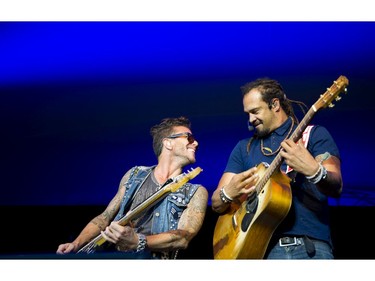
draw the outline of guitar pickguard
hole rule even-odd
[[[251,197],[246,205],[246,213],[243,218],[241,225],[241,230],[244,232],[246,232],[253,219],[258,207],[258,201],[259,203],[258,197],[257,197],[254,192],[252,200]]]

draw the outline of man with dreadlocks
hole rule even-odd
[[[304,133],[305,137],[296,142],[289,139],[298,124],[298,120],[293,111],[292,103],[296,103],[301,107],[301,102],[289,100],[278,82],[268,78],[262,78],[249,83],[241,87],[243,95],[243,105],[245,113],[249,115],[249,130],[255,129],[253,137],[239,141],[231,153],[223,174],[215,191],[212,196],[212,209],[219,214],[225,214],[233,204],[244,202],[243,198],[250,198],[258,193],[256,184],[262,179],[258,164],[263,163],[265,167],[273,161],[279,153],[282,158],[280,169],[282,173],[290,178],[291,198],[290,208],[285,216],[270,234],[270,239],[263,257],[267,259],[333,259],[333,249],[329,223],[328,197],[339,197],[342,190],[342,182],[340,156],[338,148],[330,134],[324,127],[316,125],[307,127]],[[267,217],[263,223],[267,224]]]

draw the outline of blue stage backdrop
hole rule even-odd
[[[329,201],[333,205],[374,206],[375,194],[372,177],[375,173],[373,162],[375,158],[373,118],[375,111],[374,77],[375,71],[375,23],[371,22],[0,22],[0,48],[1,186],[0,205],[106,205],[116,192],[121,176],[134,165],[152,165],[156,163],[149,128],[165,117],[187,116],[192,120],[194,133],[199,143],[197,163],[188,168],[201,167],[204,171],[192,182],[198,182],[207,187],[211,195],[219,180],[231,150],[239,139],[251,136],[247,128],[247,116],[243,113],[240,86],[256,78],[266,76],[280,81],[290,99],[303,101],[310,108],[341,74],[349,79],[348,93],[331,108],[323,109],[316,114],[312,123],[325,126],[335,138],[341,152],[344,189],[342,199]]]

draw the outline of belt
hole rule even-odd
[[[290,246],[301,245],[303,244],[303,237],[283,237],[279,239],[279,246],[284,247]]]

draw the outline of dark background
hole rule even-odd
[[[106,206],[74,206],[66,207],[56,206],[20,207],[16,208],[1,206],[0,211],[4,215],[2,221],[5,231],[0,232],[0,259],[76,259],[81,257],[76,255],[61,256],[54,254],[59,244],[71,241],[76,237],[89,220],[103,211]],[[331,211],[331,227],[335,258],[340,260],[353,259],[375,259],[374,246],[371,242],[375,234],[372,223],[375,212],[375,207],[332,206]],[[199,233],[190,243],[188,249],[179,251],[178,259],[213,259],[212,241],[217,215],[208,207],[203,226]],[[101,254],[103,255],[88,255],[85,259],[110,258],[116,258],[116,256]]]
[[[309,108],[341,74],[349,79],[348,93],[331,108],[324,109],[316,114],[312,123],[325,126],[334,137],[341,152],[344,189],[341,199],[330,201],[333,218],[333,233],[337,239],[338,256],[345,258],[370,258],[370,248],[357,246],[359,241],[373,233],[369,230],[374,204],[373,164],[374,148],[373,114],[374,110],[375,23],[371,22],[0,22],[0,116],[1,140],[0,205],[4,219],[4,227],[12,232],[2,231],[1,236],[8,241],[1,253],[37,253],[54,251],[58,244],[74,238],[86,223],[106,205],[115,193],[122,175],[134,165],[155,165],[149,128],[165,117],[188,116],[193,124],[193,131],[199,143],[196,166],[203,168],[203,172],[193,181],[201,183],[212,193],[220,178],[230,152],[239,139],[251,136],[246,127],[247,117],[243,112],[240,86],[259,77],[266,76],[280,81],[290,99],[303,101]],[[195,243],[208,238],[202,245],[210,245],[211,233],[216,216],[208,211],[207,224]],[[24,237],[31,237],[33,242],[25,244]]]

